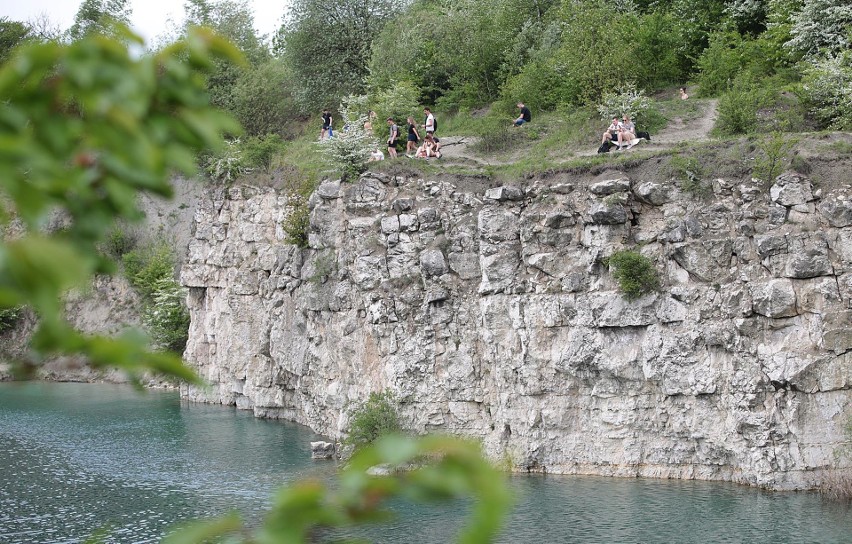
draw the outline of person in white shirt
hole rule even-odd
[[[619,122],[618,117],[613,117],[611,125],[605,131],[602,136],[602,140],[601,144],[610,141],[617,138],[619,129]]]

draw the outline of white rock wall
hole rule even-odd
[[[335,437],[346,427],[347,409],[373,391],[391,389],[400,398],[405,422],[417,431],[442,430],[481,437],[490,455],[508,458],[518,470],[730,480],[775,488],[813,487],[827,468],[849,470],[848,461],[835,461],[852,395],[852,203],[848,186],[822,196],[807,179],[785,174],[768,191],[716,179],[712,201],[694,201],[671,184],[634,180],[612,171],[592,180],[572,180],[566,175],[526,182],[524,187],[489,187],[474,177],[436,181],[372,174],[351,185],[326,181],[311,198],[310,250],[285,244],[282,224],[290,212],[287,199],[272,190],[236,186],[200,205],[181,281],[190,288],[191,329],[186,357],[212,385],[182,390],[186,398],[252,409],[258,416],[288,418]],[[660,292],[629,302],[622,297],[603,261],[616,250],[636,247],[655,261],[663,283]]]

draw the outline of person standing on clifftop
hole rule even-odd
[[[392,158],[397,158],[396,143],[399,136],[399,127],[395,123],[392,117],[388,117],[387,122],[390,128],[389,135],[387,143],[389,156]]]
[[[323,140],[327,138],[333,137],[332,126],[333,119],[328,109],[327,108],[322,111],[322,129],[321,131],[320,140]]]
[[[434,134],[435,130],[435,120],[434,116],[431,111],[429,107],[424,108],[424,113],[426,116],[424,124],[424,128],[427,135],[430,134]]]

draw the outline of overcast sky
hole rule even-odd
[[[132,9],[131,25],[149,43],[166,29],[169,18],[179,22],[183,17],[184,0],[130,0],[129,4]],[[64,30],[71,26],[74,16],[83,0],[0,0],[0,17],[4,16],[13,20],[26,21],[43,13]],[[278,28],[288,0],[249,0],[249,4],[253,7],[255,18],[255,28],[261,33],[270,34]]]

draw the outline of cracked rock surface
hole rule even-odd
[[[327,181],[312,195],[308,250],[286,244],[282,226],[292,209],[287,197],[270,189],[235,187],[221,190],[199,206],[181,282],[190,288],[191,332],[185,356],[213,386],[208,388],[183,387],[184,398],[252,409],[258,416],[290,419],[337,437],[346,429],[348,409],[373,391],[391,389],[399,400],[405,425],[418,432],[443,431],[479,437],[490,456],[508,458],[517,470],[726,480],[781,489],[813,487],[825,469],[851,470],[835,458],[852,395],[852,221],[848,187],[821,194],[803,177],[784,173],[768,191],[754,184],[715,181],[713,201],[695,201],[670,182],[630,179],[624,172],[610,172],[591,180],[544,178],[493,188],[481,180],[448,177],[431,180],[372,173],[351,184]],[[623,298],[604,263],[615,251],[631,248],[654,260],[663,287],[632,302]]]

